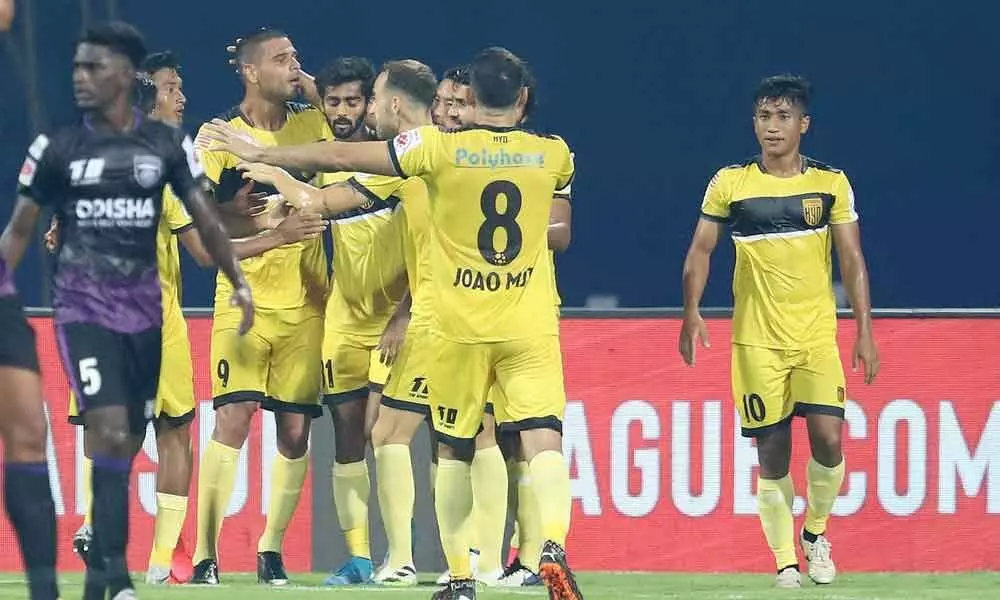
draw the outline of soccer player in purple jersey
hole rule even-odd
[[[86,31],[77,46],[73,72],[75,102],[85,115],[79,124],[37,137],[30,147],[19,180],[17,206],[0,243],[0,256],[11,269],[20,261],[43,207],[53,209],[60,221],[62,240],[56,253],[54,279],[54,317],[61,356],[85,422],[87,441],[93,454],[94,535],[87,562],[84,600],[126,600],[136,597],[125,559],[128,536],[128,487],[132,461],[152,416],[160,369],[162,310],[156,255],[156,237],[163,189],[168,183],[187,206],[215,263],[233,284],[232,302],[243,311],[242,332],[248,331],[253,324],[253,302],[228,237],[206,192],[205,176],[190,139],[174,127],[146,118],[132,106],[132,94],[137,68],[147,54],[142,35],[131,26],[119,22],[96,25]]]

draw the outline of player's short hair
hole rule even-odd
[[[413,101],[424,107],[430,107],[433,103],[438,83],[435,75],[431,68],[425,64],[411,59],[389,61],[383,65],[382,70],[386,75],[386,85],[404,94]]]
[[[178,57],[174,52],[168,50],[147,55],[140,68],[151,76],[160,71],[165,69],[170,70],[179,71],[181,66]]]
[[[150,73],[145,71],[137,71],[135,84],[133,88],[133,104],[139,108],[144,114],[148,114],[152,112],[155,106],[157,94],[157,89]]]
[[[762,102],[784,100],[790,104],[799,106],[804,113],[808,113],[812,94],[811,84],[803,77],[790,74],[784,74],[767,77],[763,79],[758,86],[754,98],[754,108],[759,107]]]
[[[86,29],[78,43],[86,43],[107,48],[112,52],[128,59],[134,68],[138,69],[146,57],[147,51],[143,35],[133,26],[127,23],[119,21],[110,21],[96,24]]]
[[[236,55],[239,65],[255,64],[259,59],[259,54],[260,46],[265,42],[276,39],[289,37],[283,31],[266,27],[263,27],[255,31],[238,39],[236,43]]]
[[[488,108],[508,108],[514,105],[527,79],[527,68],[524,62],[512,52],[503,47],[490,47],[480,52],[473,60],[470,66],[470,79],[477,103]]]
[[[357,81],[361,82],[363,95],[366,99],[370,99],[376,74],[373,64],[366,58],[360,57],[338,57],[317,75],[316,80],[317,89],[322,97],[329,87],[335,87],[343,84]]]
[[[459,85],[470,85],[469,65],[461,65],[448,69],[444,74],[444,79],[449,80]]]

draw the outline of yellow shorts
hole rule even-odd
[[[802,350],[784,350],[734,344],[732,352],[732,382],[734,399],[741,416],[743,437],[757,437],[788,423],[794,415],[823,414],[843,417],[846,396],[844,372],[836,343]]]
[[[490,387],[496,383],[503,392],[504,423],[501,427],[506,431],[547,428],[561,432],[566,401],[559,339],[556,335],[493,343],[465,344],[449,341],[432,332],[427,354],[429,399],[434,427],[441,441],[454,445],[463,444],[475,438],[480,430]]]
[[[430,341],[430,331],[427,326],[418,324],[408,327],[404,341],[399,353],[391,367],[384,386],[381,404],[397,409],[423,414],[429,417],[427,373],[427,354]]]
[[[367,397],[369,392],[381,393],[388,377],[390,367],[381,362],[380,353],[376,348],[380,340],[380,336],[360,335],[335,331],[330,331],[324,336],[322,357],[324,384],[323,403],[332,406]]]
[[[194,378],[190,344],[186,322],[181,314],[165,317],[162,333],[161,367],[156,396],[154,413],[158,419],[163,417],[171,426],[180,426],[191,422],[195,415]],[[69,422],[78,425],[83,425],[83,420],[78,411],[75,397],[71,390],[69,400]]]
[[[240,312],[229,310],[216,314],[213,324],[211,350],[213,404],[217,408],[226,404],[249,401],[259,402],[264,409],[279,412],[299,413],[317,417],[323,415],[319,401],[322,376],[321,354],[323,334],[323,318],[312,309],[286,309],[282,310],[257,308],[253,328],[244,336],[238,336]]]

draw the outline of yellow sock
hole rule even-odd
[[[348,553],[353,557],[371,558],[368,521],[368,507],[371,485],[366,461],[359,462],[344,464],[335,463],[333,469],[333,492],[339,523],[343,532]]]
[[[258,542],[258,552],[282,552],[283,537],[297,507],[308,468],[308,454],[296,459],[289,459],[277,452],[272,468],[269,495],[269,507],[264,530]]]
[[[439,458],[436,481],[435,502],[435,509],[439,527],[441,541],[447,564],[453,579],[471,579],[472,575],[469,557],[469,551],[472,541],[470,524],[473,504],[471,473],[471,465],[461,461]]]
[[[92,501],[93,497],[92,490],[92,479],[93,463],[92,459],[88,457],[84,457],[83,463],[82,482],[82,492],[85,508],[83,525],[90,526],[92,522]]]
[[[477,569],[482,573],[492,573],[502,568],[502,549],[506,525],[508,488],[507,470],[501,450],[497,445],[476,451],[471,467],[471,481],[474,502],[473,517],[473,525],[475,529],[475,546],[480,552]]]
[[[542,451],[529,463],[530,481],[535,496],[542,540],[551,540],[564,547],[569,530],[571,505],[569,474],[568,468],[561,453],[554,451]],[[522,537],[526,534],[522,529]]]
[[[798,563],[794,542],[795,535],[792,508],[794,497],[794,486],[789,474],[778,480],[758,478],[757,501],[759,516],[765,536],[775,558],[777,568],[781,569]]]
[[[413,565],[412,548],[412,524],[415,496],[413,472],[409,445],[401,444],[388,444],[375,449],[377,485],[380,508],[389,548],[389,563],[394,569]]]
[[[172,560],[173,553],[185,521],[188,501],[187,497],[157,492],[157,512],[155,520],[153,545],[148,565],[169,568]]]
[[[537,571],[543,542],[538,502],[532,482],[531,470],[527,462],[522,461],[517,463],[518,467],[518,500],[516,516],[519,538],[519,558],[522,564],[533,571]]]
[[[824,466],[810,458],[807,468],[807,498],[808,504],[805,522],[805,529],[816,536],[825,533],[829,516],[842,485],[845,473],[845,461],[843,460],[836,466],[831,468]]]
[[[231,495],[234,487],[240,450],[225,445],[212,439],[208,442],[201,460],[198,479],[197,520],[197,543],[192,563],[197,564],[205,559],[217,557],[217,543]]]

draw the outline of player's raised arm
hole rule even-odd
[[[261,163],[308,172],[356,171],[387,176],[399,175],[390,154],[390,150],[385,142],[318,142],[304,145],[263,147],[222,120],[216,119],[204,125],[200,134],[206,151],[226,150],[248,162]]]
[[[875,378],[880,368],[880,360],[873,332],[868,274],[866,264],[861,245],[858,217],[854,207],[854,194],[845,175],[838,187],[830,218],[831,228],[839,262],[842,280],[849,297],[857,326],[857,336],[853,350],[853,366],[856,370],[860,363],[864,363],[866,383],[871,383]]]

